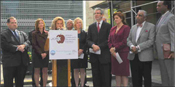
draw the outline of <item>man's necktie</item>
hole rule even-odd
[[[100,28],[100,26],[99,28],[100,23],[98,23],[97,29],[99,33]]]
[[[14,33],[14,35],[19,42],[19,38],[15,31],[13,31]]]

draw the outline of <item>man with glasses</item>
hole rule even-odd
[[[152,66],[152,62],[154,58],[153,53],[153,46],[155,35],[155,25],[151,23],[147,22],[146,21],[146,11],[142,10],[139,10],[136,17],[137,22],[138,23],[131,27],[130,33],[127,39],[127,44],[130,48],[131,51],[129,52],[128,57],[128,58],[130,61],[132,76],[132,81],[133,87],[142,87],[142,81],[144,78],[144,87],[152,87],[151,72]]]
[[[90,52],[90,61],[92,69],[93,85],[93,87],[111,87],[111,60],[110,53],[108,45],[108,38],[111,27],[111,25],[102,20],[104,14],[102,9],[100,8],[95,8],[94,14],[96,21],[96,22],[90,25],[88,31],[88,35],[87,39],[88,47],[93,50],[93,52]],[[101,51],[101,53],[100,54],[92,53],[94,52],[98,52],[96,51]]]
[[[27,65],[29,65],[29,55],[27,53],[28,48],[30,43],[28,39],[28,36],[24,32],[17,30],[17,21],[15,17],[11,17],[7,19],[7,23],[8,29],[4,30],[1,34],[1,43],[2,51],[3,71],[4,83],[4,87],[13,87],[13,78],[15,78],[15,87],[23,87],[24,80],[27,69]]]

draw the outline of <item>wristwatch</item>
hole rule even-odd
[[[139,47],[137,45],[136,48],[137,52],[139,49]]]

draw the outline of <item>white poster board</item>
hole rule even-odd
[[[49,30],[49,52],[50,50],[49,55],[49,59],[53,60],[54,58],[54,60],[67,59],[78,59],[78,36],[77,31],[61,30]]]

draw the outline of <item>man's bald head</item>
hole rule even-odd
[[[73,20],[69,19],[69,21],[68,19],[66,25],[67,29],[68,30],[72,30],[73,28]]]

